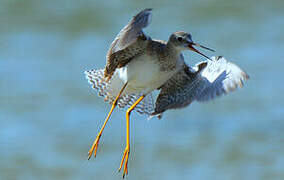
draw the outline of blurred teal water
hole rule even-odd
[[[179,30],[191,32],[193,39],[216,50],[216,54],[207,55],[223,55],[247,71],[251,78],[241,90],[206,104],[193,104],[185,109],[166,112],[162,120],[145,121],[147,117],[133,113],[131,125],[131,152],[128,179],[284,179],[284,113],[283,54],[284,2],[279,0],[273,2],[261,0],[240,1],[206,0],[189,2],[179,1],[104,1],[70,1],[2,0],[0,4],[0,179],[122,179],[117,171],[125,144],[125,122],[123,109],[116,111],[104,132],[96,159],[86,160],[86,154],[93,139],[96,135],[110,107],[98,98],[85,79],[82,71],[104,66],[106,52],[111,41],[132,15],[147,7],[154,7],[152,23],[146,31],[151,37],[167,40],[170,33]],[[203,58],[190,52],[185,52],[186,63],[193,65]]]

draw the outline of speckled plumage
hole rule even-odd
[[[133,43],[123,49],[117,51],[112,53],[108,54],[107,59],[107,61],[104,72],[104,77],[107,78],[107,82],[111,78],[116,69],[119,68],[123,67],[129,63],[132,59],[146,52],[147,47],[149,43],[149,42],[144,34],[141,33]]]
[[[162,87],[159,95],[156,101],[155,106],[155,112],[152,114],[155,115],[159,114],[169,109],[174,109],[186,107],[194,101],[208,101],[216,97],[230,92],[242,87],[245,80],[249,79],[249,76],[233,63],[227,61],[224,57],[219,56],[217,57],[212,57],[211,60],[202,62],[198,64],[193,68],[191,69],[186,65],[183,66],[185,67],[165,83]]]
[[[181,51],[188,49],[187,43],[192,41],[191,35],[185,32],[181,31],[176,32],[171,35],[168,42],[152,39],[143,32],[143,29],[149,25],[151,14],[151,9],[145,9],[133,17],[130,21],[119,33],[111,45],[107,54],[107,62],[104,70],[97,70],[87,71],[86,76],[90,83],[92,83],[94,88],[99,89],[100,95],[104,97],[106,101],[112,103],[120,89],[126,81],[129,83],[120,98],[118,105],[123,108],[142,95],[151,96],[151,91],[156,89],[160,90],[154,106],[149,100],[143,100],[143,110],[137,106],[140,112],[150,115],[158,115],[169,109],[181,108],[186,106],[195,100],[200,101],[204,101],[212,99],[217,96],[227,93],[241,86],[243,81],[248,79],[248,75],[235,65],[229,62],[224,57],[213,57],[202,63],[193,68],[188,67],[185,63]],[[149,82],[139,84],[143,79],[144,74],[150,76]],[[223,71],[219,78],[215,75],[220,72],[221,68]],[[209,83],[210,78],[216,78],[214,83]],[[177,39],[182,37],[181,42]],[[151,71],[158,71],[152,74]],[[162,81],[157,82],[158,78]],[[153,82],[151,85],[151,77]],[[238,69],[238,71],[232,71]]]
[[[215,57],[209,58],[193,47],[194,46],[200,47],[209,50],[213,50],[192,41],[190,34],[182,31],[176,32],[170,35],[168,42],[157,40],[153,40],[143,32],[143,28],[147,27],[149,23],[151,15],[151,9],[145,9],[133,17],[129,23],[123,28],[112,43],[107,54],[107,62],[104,69],[92,70],[85,72],[87,78],[94,88],[99,91],[99,96],[105,97],[105,101],[111,102],[112,106],[101,129],[88,152],[88,160],[92,155],[96,156],[101,135],[115,107],[129,107],[126,112],[126,145],[119,168],[119,172],[123,168],[123,179],[128,173],[128,162],[130,150],[130,113],[134,110],[140,113],[149,115],[151,117],[156,116],[160,118],[166,110],[186,107],[194,101],[207,101],[216,97],[234,90],[238,87],[242,87],[243,81],[248,79],[248,75],[237,66],[222,57]],[[207,58],[206,61],[202,62],[191,68],[185,64],[183,56],[181,52],[185,50],[191,50]],[[151,93],[155,90],[160,90],[154,106]]]

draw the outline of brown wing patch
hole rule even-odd
[[[190,104],[195,98],[197,91],[194,90],[199,88],[196,87],[199,87],[198,82],[195,83],[193,82],[197,75],[202,70],[207,66],[207,62],[203,62],[198,65],[198,70],[194,72],[193,73],[185,63],[183,69],[178,72],[161,87],[161,89],[160,93],[157,98],[155,105],[155,112],[151,115],[156,115],[162,113],[168,109],[173,109],[182,108]],[[193,84],[193,88],[192,89],[188,88],[188,85],[192,83]]]
[[[111,78],[116,69],[116,68],[120,68],[125,66],[126,65],[134,58],[140,55],[146,51],[147,47],[147,38],[143,33],[139,36],[138,36],[137,40],[130,45],[124,49],[118,51],[109,55],[107,58],[107,63],[105,67],[104,76],[105,77],[107,81]]]

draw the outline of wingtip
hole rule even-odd
[[[142,29],[146,27],[150,22],[152,14],[152,12],[151,14],[152,8],[147,8],[134,15],[133,17],[130,24],[133,25],[138,26],[140,30],[141,27]]]
[[[154,9],[150,8],[147,8],[141,11],[137,14],[133,17],[136,18],[137,18],[142,16],[151,14],[151,11]]]
[[[152,11],[154,9],[152,8],[146,8],[141,12],[146,11]]]

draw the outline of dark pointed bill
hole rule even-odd
[[[193,45],[203,48],[210,51],[214,52],[216,51],[212,49],[204,46],[197,43],[193,43]]]
[[[197,43],[190,43],[188,46],[190,50],[191,50],[207,58],[207,59],[211,59],[205,55],[197,50],[198,49],[196,49],[192,46],[194,45],[198,47],[205,48],[203,49],[209,50],[213,52],[216,52],[214,50],[207,47],[201,45]]]

